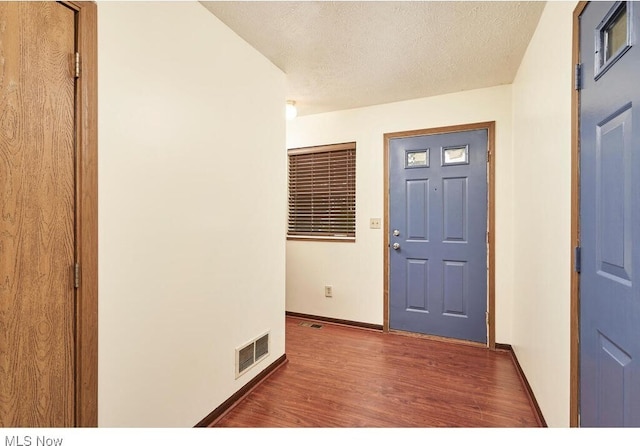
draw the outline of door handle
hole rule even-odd
[[[398,250],[400,248],[400,244],[398,243],[394,243],[392,246],[394,250]]]
[[[393,232],[393,236],[397,236],[396,237],[400,235],[400,231],[396,229]]]

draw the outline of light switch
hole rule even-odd
[[[370,228],[373,229],[380,229],[381,227],[381,219],[379,218],[371,218],[370,221]]]

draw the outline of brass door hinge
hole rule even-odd
[[[75,78],[79,78],[80,76],[80,56],[79,52],[76,52],[75,55]]]
[[[79,288],[80,284],[80,265],[77,263],[75,263],[74,268],[74,286],[75,288]]]

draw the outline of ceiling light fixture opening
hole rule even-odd
[[[294,101],[290,100],[286,102],[286,118],[287,120],[291,120],[297,117],[297,109]]]

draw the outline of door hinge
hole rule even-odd
[[[582,86],[582,65],[580,64],[576,64],[575,66],[574,79],[574,86],[575,90],[581,90]]]
[[[580,273],[581,271],[581,248],[580,246],[576,246],[574,252],[574,262],[575,272]]]
[[[75,263],[74,268],[74,286],[75,288],[79,288],[80,284],[80,265],[77,263]]]
[[[490,233],[488,230],[486,233],[486,243],[489,244],[490,244]]]
[[[487,163],[490,163],[491,157],[491,152],[489,152],[491,151],[487,152]]]
[[[80,76],[80,56],[79,52],[76,52],[75,55],[75,78],[79,78]]]
[[[490,323],[489,314],[488,312],[485,313],[486,324],[488,327]]]

